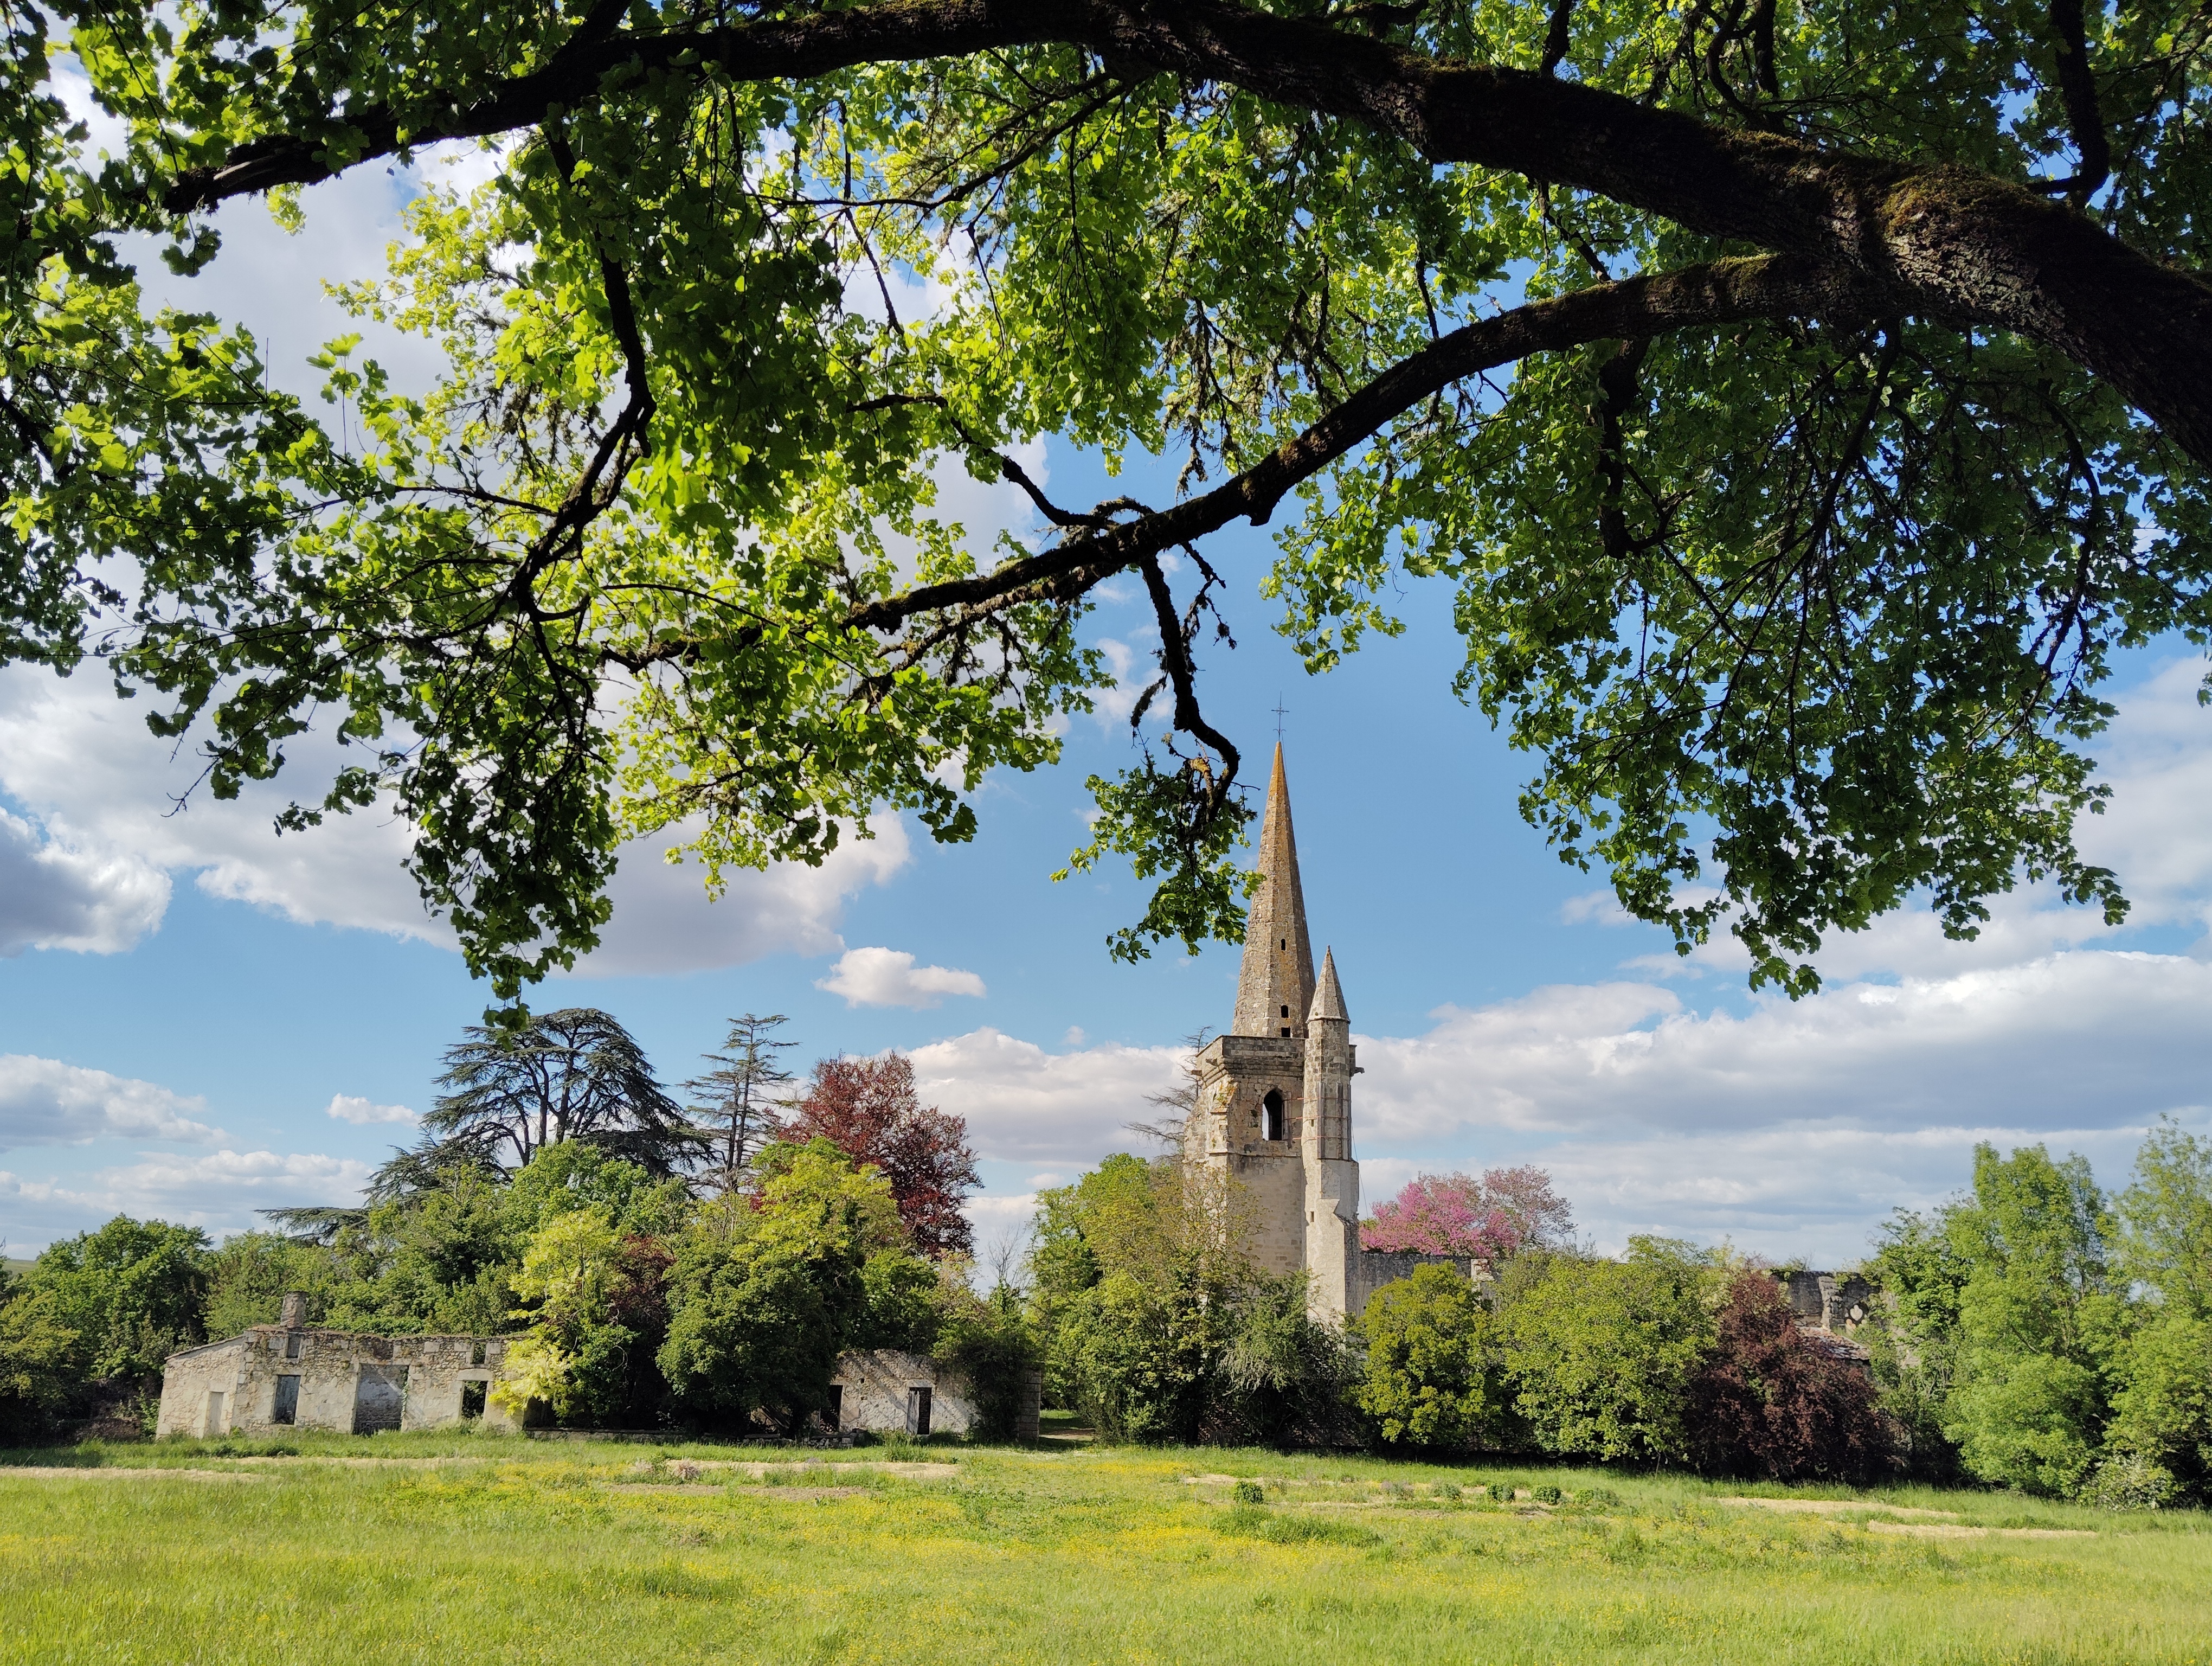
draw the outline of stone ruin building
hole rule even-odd
[[[307,1297],[295,1292],[284,1297],[281,1322],[171,1355],[165,1364],[156,1436],[270,1435],[292,1427],[364,1435],[387,1430],[438,1429],[476,1422],[491,1429],[514,1429],[518,1422],[490,1396],[504,1365],[508,1338],[445,1335],[394,1337],[312,1327],[306,1322]],[[853,1350],[840,1356],[823,1422],[826,1432],[966,1433],[979,1415],[969,1384],[927,1356],[895,1350]],[[1017,1436],[1036,1438],[1040,1379],[1032,1372],[1017,1420]]]
[[[1325,950],[1317,977],[1305,913],[1282,748],[1275,751],[1260,842],[1257,890],[1250,904],[1236,1007],[1230,1030],[1201,1049],[1195,1061],[1197,1099],[1185,1128],[1182,1162],[1238,1187],[1252,1208],[1254,1258],[1273,1272],[1306,1271],[1311,1312],[1331,1321],[1358,1316],[1373,1292],[1424,1263],[1450,1264],[1471,1279],[1484,1271],[1468,1259],[1367,1250],[1358,1244],[1359,1177],[1352,1152],[1352,1080],[1360,1072],[1332,952]]]
[[[364,1434],[386,1430],[439,1428],[480,1417],[490,1427],[512,1426],[512,1420],[488,1398],[504,1359],[507,1342],[499,1337],[441,1335],[398,1338],[308,1327],[304,1293],[285,1295],[281,1322],[182,1352],[167,1359],[156,1434],[214,1437],[235,1432],[270,1433],[289,1426]]]

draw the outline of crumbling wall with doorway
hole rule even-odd
[[[829,1408],[839,1430],[898,1432],[921,1437],[933,1433],[966,1434],[978,1416],[970,1387],[963,1376],[942,1367],[927,1355],[889,1349],[848,1351],[840,1356],[832,1385],[836,1404]]]
[[[157,1435],[218,1436],[233,1432],[266,1434],[293,1427],[366,1434],[388,1430],[449,1427],[477,1417],[491,1427],[512,1427],[513,1420],[488,1397],[504,1362],[504,1338],[447,1335],[396,1338],[295,1325],[258,1326],[242,1335],[173,1355],[165,1365]],[[286,1317],[303,1318],[303,1307],[287,1301]]]

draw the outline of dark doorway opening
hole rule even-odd
[[[486,1409],[488,1389],[488,1382],[482,1380],[465,1380],[461,1385],[460,1413],[464,1420],[471,1420],[482,1418]]]
[[[930,1434],[933,1391],[929,1386],[916,1386],[909,1389],[907,1415],[907,1433],[925,1438]]]
[[[293,1425],[296,1422],[301,1377],[296,1375],[280,1375],[276,1380],[271,1420],[276,1425]]]

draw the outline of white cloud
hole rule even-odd
[[[919,1009],[935,1007],[946,994],[982,997],[987,992],[983,980],[975,973],[938,966],[916,966],[913,954],[879,946],[848,949],[832,967],[830,976],[817,982],[816,987],[844,997],[848,1006],[897,1006]]]
[[[1110,1151],[1143,1148],[1124,1125],[1158,1116],[1147,1097],[1173,1087],[1188,1052],[1178,1047],[1136,1048],[1109,1043],[1060,1055],[988,1027],[913,1049],[911,1056],[922,1099],[967,1119],[971,1141],[984,1158],[1023,1163],[1092,1162]]]
[[[410,830],[382,808],[331,818],[315,830],[278,836],[272,824],[283,806],[352,758],[325,737],[310,733],[291,741],[286,774],[224,803],[196,793],[180,811],[170,797],[189,787],[196,766],[144,727],[142,704],[120,702],[96,675],[59,679],[33,666],[0,667],[0,789],[39,816],[47,836],[38,842],[28,823],[0,811],[0,953],[25,947],[123,949],[157,925],[168,901],[171,873],[191,873],[207,894],[256,905],[301,924],[333,924],[452,946],[449,927],[428,915],[403,864]],[[587,976],[677,972],[736,964],[778,952],[823,955],[842,946],[836,930],[847,897],[888,882],[912,860],[903,822],[888,814],[873,822],[874,838],[847,837],[818,868],[799,864],[728,873],[724,895],[710,901],[701,866],[662,860],[663,839],[639,841],[626,850],[609,892],[614,912],[599,948],[578,967]]]
[[[407,1106],[376,1104],[363,1097],[336,1094],[326,1110],[328,1117],[357,1126],[391,1124],[410,1124],[417,1120],[417,1114]]]
[[[640,841],[627,848],[609,894],[615,910],[598,950],[578,963],[580,976],[678,972],[738,964],[784,951],[812,957],[842,947],[837,931],[846,899],[869,887],[888,885],[913,859],[905,824],[895,815],[883,815],[871,824],[874,837],[846,836],[818,867],[792,862],[762,871],[726,870],[726,888],[719,899],[708,897],[703,869],[696,863],[672,864],[661,859],[654,841]]]
[[[33,825],[0,809],[0,957],[15,958],[28,947],[109,953],[125,951],[157,927],[167,906],[171,885],[166,873],[126,854],[94,854],[40,836]]]
[[[1528,1134],[1635,1127],[1710,1130],[1840,1117],[1898,1129],[1982,1117],[2018,1127],[2081,1127],[2085,1107],[2126,1107],[2136,1116],[2201,1102],[2212,1079],[2212,965],[2182,957],[2080,950],[2017,965],[1885,985],[1845,984],[1796,1003],[1762,1000],[1746,1015],[1686,1012],[1674,991],[1646,983],[1554,987],[1472,1012],[1443,1010],[1437,1027],[1419,1038],[1362,1041],[1365,1135],[1394,1145],[1480,1126]]]
[[[373,1166],[361,1160],[312,1153],[224,1151],[192,1157],[142,1152],[139,1161],[100,1170],[67,1181],[28,1179],[0,1170],[0,1213],[9,1222],[11,1253],[23,1253],[45,1242],[81,1231],[118,1212],[200,1227],[216,1236],[266,1225],[254,1212],[263,1208],[322,1204],[356,1205]]]
[[[202,1097],[180,1096],[155,1084],[28,1055],[0,1055],[0,1150],[28,1146],[80,1144],[106,1137],[149,1138],[196,1142],[219,1138],[217,1130],[185,1115],[205,1110]]]

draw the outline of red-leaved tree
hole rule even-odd
[[[1361,1225],[1361,1243],[1367,1249],[1502,1260],[1528,1247],[1564,1247],[1574,1230],[1570,1206],[1553,1190],[1548,1175],[1538,1166],[1522,1165],[1488,1170],[1480,1179],[1463,1173],[1417,1177]]]
[[[972,1252],[972,1229],[960,1210],[963,1196],[981,1185],[974,1152],[966,1143],[964,1119],[919,1102],[911,1061],[894,1051],[879,1058],[840,1058],[818,1061],[791,1117],[780,1125],[780,1138],[798,1141],[826,1138],[859,1164],[875,1165],[890,1183],[895,1200],[917,1250],[928,1256]]]
[[[1881,1466],[1887,1450],[1870,1374],[1829,1339],[1801,1333],[1796,1315],[1771,1274],[1749,1269],[1737,1275],[1718,1316],[1714,1351],[1691,1384],[1689,1417],[1692,1450],[1699,1467],[1709,1472],[1776,1479],[1862,1475]]]

